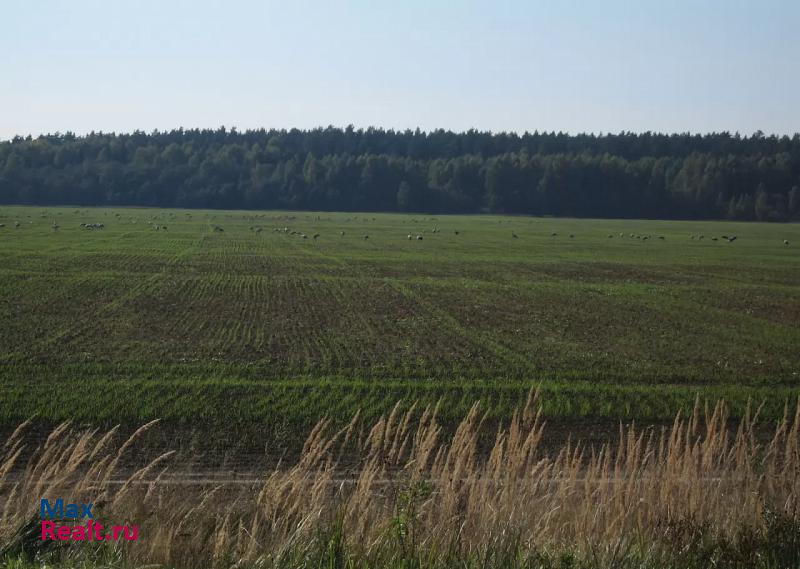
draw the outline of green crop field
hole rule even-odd
[[[739,414],[750,400],[765,404],[764,414],[780,416],[785,402],[800,396],[800,226],[784,224],[560,219],[513,217],[83,208],[0,207],[0,420],[5,426],[33,416],[50,421],[69,418],[90,423],[138,422],[151,417],[209,425],[266,424],[290,426],[326,415],[345,418],[359,408],[369,415],[383,412],[397,400],[442,401],[442,415],[456,417],[479,398],[493,416],[503,417],[533,385],[542,387],[545,413],[555,417],[667,418],[699,398],[726,398]],[[87,229],[80,224],[103,223],[103,229]]]

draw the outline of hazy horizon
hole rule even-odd
[[[151,0],[125,6],[94,1],[46,0],[35,3],[12,2],[0,23],[0,67],[5,87],[0,93],[0,139],[59,132],[122,132],[225,127],[241,130],[342,127],[465,131],[599,133],[637,132],[774,134],[792,135],[800,131],[800,114],[796,102],[800,88],[800,42],[796,37],[800,16],[800,3],[783,0],[759,2],[712,0],[704,2],[560,2],[434,3],[413,0],[402,5],[373,5],[362,0],[333,5],[321,2],[177,1],[165,5]]]
[[[115,135],[131,135],[135,132],[143,132],[149,135],[155,132],[165,133],[181,130],[187,131],[198,130],[217,130],[224,127],[227,131],[235,131],[240,133],[275,130],[290,131],[294,129],[302,131],[310,131],[331,128],[344,130],[351,126],[357,131],[372,128],[388,131],[401,132],[419,130],[424,133],[430,133],[440,130],[457,134],[465,134],[470,130],[474,130],[495,135],[503,133],[521,136],[534,133],[545,134],[549,133],[564,134],[570,136],[594,136],[599,137],[626,134],[642,135],[646,134],[670,136],[674,135],[705,136],[717,135],[725,133],[743,138],[748,138],[760,131],[764,137],[791,137],[800,136],[800,131],[782,133],[770,132],[759,130],[752,132],[724,131],[639,131],[597,132],[571,132],[563,130],[529,130],[525,131],[469,129],[457,130],[440,127],[426,129],[419,127],[401,129],[379,125],[320,125],[308,127],[284,126],[277,127],[271,126],[258,126],[243,128],[233,125],[202,126],[198,127],[184,125],[166,128],[158,128],[151,130],[136,129],[115,131],[107,131],[96,129],[91,129],[78,132],[74,131],[57,131],[19,134],[15,134],[9,137],[0,137],[0,141],[9,141],[16,137],[27,138],[36,138],[40,136],[51,136],[71,134],[77,137],[85,137],[92,134]]]

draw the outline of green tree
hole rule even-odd
[[[793,186],[788,195],[788,203],[787,208],[789,218],[794,218],[800,215],[800,190],[797,186]]]
[[[758,187],[755,200],[755,211],[754,209],[755,216],[758,221],[764,221],[769,217],[770,213],[769,199],[763,182]]]
[[[411,197],[411,187],[406,181],[402,181],[399,186],[396,196],[397,207],[402,211],[407,211],[410,209]]]

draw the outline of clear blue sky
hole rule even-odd
[[[502,130],[561,130],[570,132],[665,131],[722,131],[789,133],[800,131],[800,0],[587,0],[447,2],[432,0],[318,2],[254,0],[4,0],[0,16],[0,139],[27,133],[147,130],[183,127],[307,127],[337,125]]]

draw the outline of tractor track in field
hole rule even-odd
[[[432,322],[444,324],[447,330],[455,336],[464,340],[473,347],[475,352],[486,350],[501,361],[508,365],[510,369],[518,368],[523,359],[519,354],[508,348],[488,335],[475,331],[470,331],[462,325],[446,310],[438,307],[433,303],[416,294],[410,287],[397,278],[385,277],[373,277],[373,281],[388,286],[418,306],[424,309],[431,317]],[[332,261],[341,267],[346,269],[349,274],[355,275],[358,273],[345,258],[324,253],[317,248],[300,247],[295,243],[295,249],[310,257],[318,257]],[[363,325],[368,326],[368,322],[362,317]],[[360,279],[364,279],[363,275]]]
[[[259,487],[263,485],[274,471],[250,472],[236,473],[214,470],[194,472],[178,472],[158,475],[158,486],[163,487],[190,487],[197,486],[201,487],[236,488]],[[556,483],[568,478],[575,485],[590,482],[598,486],[628,483],[631,478],[625,476],[604,478],[564,477],[551,476],[545,479],[540,477],[526,476],[514,480],[519,483],[534,479],[537,485],[545,483]],[[131,471],[106,481],[110,487],[135,486],[148,486],[154,483],[153,479],[130,480],[136,473]],[[380,487],[400,487],[407,480],[401,476],[388,476],[393,472],[401,473],[399,469],[389,469],[381,478],[371,478],[370,485]],[[343,469],[335,473],[328,482],[331,486],[354,485],[359,481],[358,473],[351,470]],[[701,480],[707,483],[722,483],[735,484],[746,479],[720,476],[705,476]],[[484,480],[498,485],[506,483],[490,477],[463,477],[457,480],[464,484]],[[4,482],[9,485],[23,481],[24,472],[13,472],[6,475]],[[317,475],[321,475],[325,472],[311,470],[298,479],[313,483]],[[43,487],[63,481],[55,479],[37,479],[37,483]],[[635,481],[659,480],[658,476],[643,476],[637,473]],[[447,483],[452,483],[453,479],[448,479]],[[288,474],[288,469],[283,472]]]
[[[488,349],[490,353],[506,364],[509,369],[517,368],[522,360],[521,356],[486,334],[465,328],[450,312],[437,306],[416,293],[408,286],[395,279],[385,281],[391,286],[406,297],[412,300],[424,308],[440,322],[446,325],[448,329],[456,335],[465,339],[479,349]]]
[[[164,263],[159,271],[152,273],[141,282],[129,289],[123,294],[111,301],[103,304],[95,309],[90,318],[84,318],[75,321],[66,328],[45,336],[29,345],[28,352],[41,351],[62,341],[67,341],[92,328],[92,318],[99,318],[109,311],[124,304],[141,295],[167,274],[169,269],[177,264],[184,257],[199,251],[200,247],[207,236],[203,234],[200,238],[183,250],[176,253]],[[11,353],[0,357],[0,362],[9,362],[19,359],[19,354]]]

